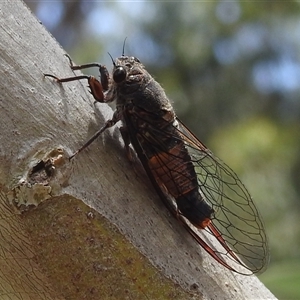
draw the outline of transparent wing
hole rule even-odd
[[[180,120],[180,130],[185,141],[197,174],[199,188],[205,197],[206,201],[210,203],[215,212],[211,224],[205,230],[205,234],[216,238],[220,247],[214,251],[220,256],[230,265],[238,268],[236,264],[241,265],[252,273],[262,272],[267,265],[269,260],[269,253],[266,236],[262,219],[248,191],[235,172],[227,165],[219,159],[196,138]],[[238,272],[246,272],[242,270]]]
[[[232,169],[216,157],[212,153],[202,142],[197,139],[181,121],[177,119],[177,124],[170,129],[163,129],[168,127],[158,126],[152,122],[147,117],[135,116],[143,119],[138,122],[143,124],[142,129],[131,122],[131,118],[125,114],[125,119],[131,142],[156,190],[167,207],[193,237],[214,259],[227,268],[240,274],[249,275],[260,272],[267,266],[269,255],[267,241],[262,220],[249,192]],[[198,184],[198,189],[201,196],[210,206],[214,211],[211,221],[204,229],[196,228],[177,208],[176,200],[166,188],[165,181],[174,181],[174,185],[185,181],[184,165],[190,162],[183,162],[179,165],[170,161],[176,161],[176,155],[183,156],[171,150],[170,141],[175,145],[184,141],[184,151],[188,151],[190,158],[195,170]],[[151,157],[156,159],[161,169],[165,169],[164,180],[158,179],[148,165],[149,157],[146,153],[151,153]]]

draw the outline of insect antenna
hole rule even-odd
[[[126,36],[123,43],[122,56],[124,56],[125,45],[127,38]]]
[[[115,68],[116,66],[116,65],[113,58],[109,52],[108,53],[108,54],[110,57],[114,66]]]

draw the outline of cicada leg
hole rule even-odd
[[[126,127],[123,126],[119,128],[120,130],[121,135],[124,142],[124,146],[128,160],[132,163],[134,161],[133,156],[132,150],[129,145],[130,145],[130,138],[127,131]]]
[[[50,77],[55,79],[56,81],[60,83],[74,81],[78,80],[87,79],[90,90],[90,92],[93,96],[96,101],[101,102],[108,102],[105,97],[104,92],[108,90],[109,80],[109,74],[106,67],[101,65],[98,63],[92,63],[76,66],[74,66],[72,61],[70,57],[66,55],[68,57],[71,69],[74,70],[79,70],[94,67],[98,67],[99,69],[101,82],[98,80],[93,76],[81,75],[72,77],[64,78],[59,78],[53,75],[49,74],[44,74],[44,76]]]

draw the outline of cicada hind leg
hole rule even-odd
[[[123,126],[119,128],[122,138],[124,142],[124,146],[126,153],[127,159],[128,157],[129,162],[133,163],[134,161],[134,155],[132,150],[129,145],[130,145],[131,141],[130,140],[130,136],[129,136],[127,128],[124,126]]]

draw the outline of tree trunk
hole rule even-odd
[[[112,128],[69,163],[68,156],[81,146],[113,113],[106,104],[93,105],[94,100],[87,91],[85,82],[72,82],[61,85],[50,78],[45,78],[42,73],[50,73],[62,77],[74,76],[63,50],[21,2],[16,0],[0,2],[0,71],[1,75],[0,116],[1,131],[0,168],[0,299],[188,299],[276,299],[255,276],[246,277],[232,273],[220,266],[199,247],[164,207],[138,164],[132,168],[123,151],[118,131]]]

